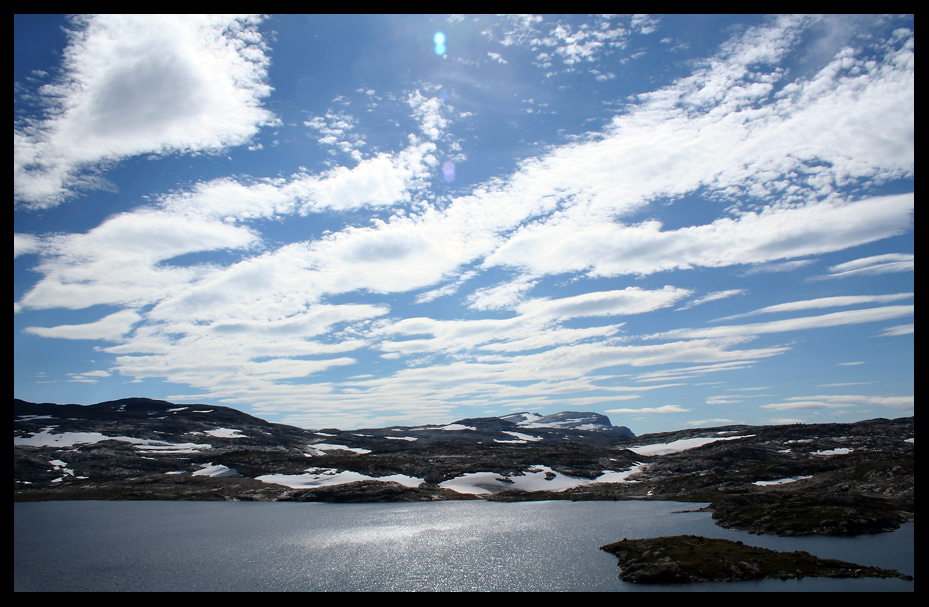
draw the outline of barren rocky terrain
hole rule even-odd
[[[595,413],[567,412],[546,417],[530,414],[460,420],[448,425],[349,430],[331,429],[310,430],[267,422],[231,408],[212,405],[184,405],[136,397],[89,406],[28,403],[14,398],[14,501],[94,499],[275,500],[355,502],[481,499],[508,501],[553,499],[586,500],[658,499],[708,503],[719,525],[759,533],[786,535],[829,534],[841,535],[892,530],[914,516],[914,418],[878,419],[846,424],[713,427],[639,436]]]

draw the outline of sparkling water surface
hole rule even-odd
[[[843,538],[758,536],[719,528],[707,512],[694,512],[705,504],[646,501],[606,502],[556,501],[505,503],[479,501],[359,504],[220,502],[127,502],[76,501],[14,504],[14,590],[225,591],[743,591],[913,591],[913,581],[867,579],[838,580],[809,578],[801,580],[647,586],[620,582],[616,557],[599,550],[600,545],[623,539],[688,534],[741,540],[745,543],[780,550],[804,550],[818,556],[895,569],[913,575],[913,522],[892,533]]]

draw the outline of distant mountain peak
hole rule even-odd
[[[501,419],[512,422],[523,428],[543,428],[564,429],[588,431],[618,431],[631,437],[635,435],[627,428],[623,426],[614,426],[608,416],[594,412],[563,411],[558,413],[543,415],[536,413],[523,412],[502,416]]]

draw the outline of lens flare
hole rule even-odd
[[[450,161],[446,161],[443,166],[442,170],[444,179],[446,183],[451,184],[455,179],[455,165]]]
[[[444,33],[438,30],[434,35],[435,53],[440,56],[444,55],[446,52],[446,47],[445,43],[446,37]]]

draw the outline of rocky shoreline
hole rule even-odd
[[[898,572],[874,567],[867,567],[832,559],[821,559],[802,551],[792,552],[781,552],[745,545],[741,542],[687,535],[655,538],[625,540],[601,546],[601,550],[617,555],[622,572],[618,575],[623,581],[644,584],[676,584],[757,580],[769,578],[790,579],[808,577],[858,578],[864,577],[897,578],[911,581],[913,577]]]

